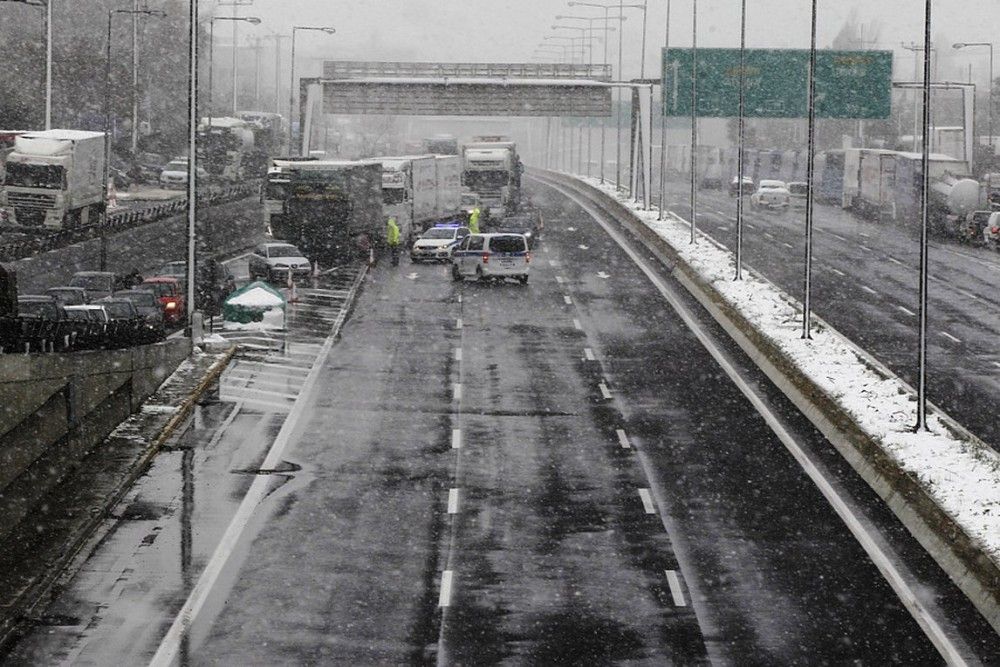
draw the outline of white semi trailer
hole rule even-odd
[[[382,170],[383,211],[386,218],[395,217],[403,238],[422,231],[436,222],[455,217],[460,211],[461,175],[461,159],[456,156],[421,155],[371,158],[369,162],[381,164]]]
[[[42,227],[55,230],[86,225],[97,221],[105,210],[104,169],[105,137],[103,133],[76,130],[55,129],[43,131],[23,133],[15,138],[13,150],[7,155],[4,166],[5,178],[0,204],[0,219],[9,225],[24,227]]]

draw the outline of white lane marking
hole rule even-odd
[[[610,274],[607,273],[603,271],[599,271],[597,274],[598,277],[603,279],[607,279],[611,277]]]
[[[864,245],[860,244],[857,246],[862,250],[868,252],[873,252],[872,249]]]
[[[462,395],[462,383],[453,383],[453,399],[460,402]]]
[[[687,605],[679,579],[676,571],[672,570],[666,570],[665,572],[668,584],[674,604],[682,607]]]
[[[782,245],[787,248],[790,249],[794,249],[794,246],[786,242],[782,242]]]
[[[444,570],[442,573],[441,586],[439,598],[439,607],[448,607],[450,606],[453,575],[453,570]]]
[[[756,229],[756,226],[749,222],[746,222],[744,219],[744,225],[751,229]]]
[[[877,295],[878,293],[877,291],[865,285],[860,285],[861,289],[868,293],[872,295]]]
[[[448,497],[447,514],[457,514],[458,510],[459,492],[459,488],[450,488]]]
[[[256,475],[207,563],[183,605],[177,613],[171,625],[150,662],[150,667],[170,667],[175,661],[185,638],[208,599],[220,576],[226,567],[255,511],[271,490],[272,481],[268,475]],[[311,401],[321,370],[329,356],[335,338],[347,316],[346,308],[323,343],[312,366],[309,370],[302,390],[290,410],[259,468],[272,471],[279,465],[307,406]]]
[[[888,256],[887,259],[891,262],[898,265],[903,266],[904,266],[904,263],[897,259],[891,256]]]
[[[630,449],[631,445],[628,437],[626,433],[623,429],[616,429],[616,432],[621,449]]]
[[[559,260],[550,259],[549,262],[552,267],[558,267],[561,265],[560,264]]]
[[[586,360],[591,361],[595,361],[595,356],[593,350],[590,348],[585,348],[584,350],[585,358]]]
[[[461,429],[453,429],[452,434],[451,445],[452,449],[461,449],[462,445]]]
[[[578,200],[568,191],[553,185],[556,190],[573,199],[606,231],[642,271],[722,369],[749,401],[810,478],[862,547],[914,619],[949,664],[965,665],[966,661],[936,620],[923,604],[889,557],[869,533],[866,527],[853,513],[845,502],[763,400],[738,372],[728,357],[711,338],[677,294],[651,269],[643,258],[629,246],[619,232],[610,226],[592,206]]]
[[[831,233],[832,236],[842,241],[847,242],[848,242],[848,239],[840,235],[835,233]]]
[[[454,357],[456,361],[462,361],[462,354],[463,356],[462,348],[459,347],[454,349]]]
[[[546,246],[542,248],[543,252],[545,252],[547,255],[549,252],[549,250],[547,246]]]
[[[774,240],[775,237],[770,233],[768,232],[764,232],[764,236],[769,239]]]
[[[994,361],[992,363],[995,367],[1000,368],[1000,362]]]
[[[565,281],[565,279],[561,276],[556,276],[556,282],[559,284],[563,284]]]
[[[831,271],[841,277],[845,277],[846,275],[845,273],[833,267],[830,267],[830,271]]]
[[[611,399],[612,396],[608,388],[605,383],[600,383],[599,388],[603,398],[606,399]]]
[[[897,309],[905,314],[909,316],[914,316],[917,314],[903,306],[897,306]]]
[[[963,342],[960,339],[945,331],[941,331],[940,334],[945,337],[954,342],[959,344]]]
[[[463,322],[462,318],[458,318],[457,317],[455,329],[462,329],[463,327]]]
[[[565,295],[563,296],[564,302],[568,305],[572,305],[573,301],[569,295]]]
[[[457,301],[458,303],[462,303],[462,296],[460,293],[457,297]]]
[[[870,235],[866,233],[862,232],[859,232],[859,236],[866,238],[870,238]]]
[[[573,324],[575,329],[580,330],[582,330],[582,326],[579,320],[577,319],[573,319]]]
[[[646,514],[656,514],[656,509],[648,488],[640,488],[638,491],[644,510]]]

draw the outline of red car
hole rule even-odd
[[[151,291],[155,294],[163,309],[165,323],[172,324],[183,322],[186,317],[186,305],[182,285],[176,277],[166,276],[154,276],[144,280],[136,289]]]

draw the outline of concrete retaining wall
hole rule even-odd
[[[614,218],[671,269],[671,273],[702,305],[756,364],[838,450],[857,472],[888,505],[906,527],[967,596],[996,630],[1000,633],[1000,568],[961,527],[953,518],[942,510],[916,477],[904,471],[887,455],[878,441],[861,429],[847,411],[797,367],[781,349],[759,331],[663,239],[634,216],[628,208],[599,190],[572,178],[546,171],[546,176],[579,194]],[[970,442],[977,442],[976,437],[942,414],[943,420],[957,436]],[[893,377],[890,371],[874,359],[867,357],[871,368],[885,377]],[[825,328],[834,330],[821,320],[817,320]]]
[[[4,355],[0,364],[0,394],[3,398],[0,416],[0,538],[29,513],[35,503],[118,425],[140,406],[191,352],[190,340],[182,338],[129,349],[58,354]]]
[[[109,237],[107,258],[109,270],[127,274],[134,267],[142,273],[151,270],[169,261],[185,259],[187,244],[187,215],[178,215],[166,219],[124,231]],[[100,239],[92,239],[33,257],[9,263],[17,272],[19,293],[23,294],[44,292],[48,287],[67,284],[74,272],[100,269]],[[249,247],[258,241],[264,230],[264,216],[262,206],[257,196],[202,209],[198,214],[199,236],[210,232],[210,245],[219,256]]]

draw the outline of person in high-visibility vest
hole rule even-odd
[[[481,213],[479,208],[475,207],[472,211],[470,216],[469,223],[469,228],[471,233],[476,234],[480,233],[479,225],[479,221]]]
[[[388,219],[386,236],[391,255],[392,266],[398,265],[399,259],[400,229],[395,218],[391,216]]]

